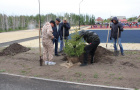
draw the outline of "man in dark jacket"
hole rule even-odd
[[[118,38],[118,42],[120,47],[121,55],[124,55],[123,47],[121,43],[121,33],[123,30],[123,25],[119,22],[118,21],[117,17],[113,17],[111,21],[113,22],[112,26],[111,27],[111,34],[110,39],[111,41],[113,37],[114,41],[114,52],[117,52],[117,45],[116,47],[117,40]],[[118,32],[119,30],[119,34]]]
[[[50,21],[51,27],[52,25],[54,39],[53,40],[53,44],[55,44],[55,56],[59,56],[57,51],[58,49],[58,44],[59,32],[57,30],[55,23],[56,22],[52,20]]]
[[[93,64],[94,62],[94,55],[97,48],[100,43],[100,41],[99,37],[96,33],[92,31],[88,31],[82,30],[80,33],[80,37],[79,38],[83,37],[86,42],[90,44],[86,46],[85,46],[84,50],[85,50],[83,61],[83,63],[79,66],[86,66],[88,62],[87,57],[88,59],[88,54],[92,55],[91,56],[91,62],[89,63]]]
[[[61,27],[60,32],[60,52],[62,52],[64,45],[64,41],[62,40],[68,40],[69,33],[70,25],[67,21],[67,19],[65,17],[63,21],[60,25],[60,29]],[[64,34],[64,35],[63,36],[63,34]]]

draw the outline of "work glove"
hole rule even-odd
[[[65,24],[64,22],[63,27],[66,27],[66,23]]]
[[[112,37],[110,37],[110,40],[112,40]]]

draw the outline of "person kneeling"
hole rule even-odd
[[[88,54],[92,55],[91,56],[91,62],[89,63],[93,64],[94,62],[94,55],[97,48],[100,43],[100,41],[99,37],[95,32],[82,30],[80,33],[80,37],[79,38],[83,37],[86,42],[90,44],[86,46],[85,46],[84,50],[85,50],[83,61],[83,63],[79,66],[86,66],[88,62],[88,58],[87,60],[88,57]]]

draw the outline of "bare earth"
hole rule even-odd
[[[53,66],[44,66],[40,67],[39,64],[39,55],[38,48],[32,48],[30,51],[18,54],[14,56],[0,56],[0,73],[6,72],[9,73],[23,75],[29,76],[40,77],[49,79],[53,79],[69,81],[76,82],[85,83],[102,85],[115,86],[130,88],[140,88],[140,51],[125,51],[125,56],[121,56],[115,57],[116,56],[111,56],[109,57],[115,59],[115,62],[112,64],[100,63],[96,63],[93,65],[89,65],[85,67],[81,67],[78,65],[76,65],[68,69],[64,67],[63,67],[59,65],[63,63],[66,62],[61,60],[65,57],[62,56],[53,58],[55,59],[53,60],[57,62],[57,65]]]

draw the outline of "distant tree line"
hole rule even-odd
[[[13,15],[9,16],[4,14],[0,14],[0,29],[1,33],[3,30],[3,32],[8,31],[15,30],[30,29],[37,28],[39,24],[39,15],[34,15],[36,16],[31,15],[29,16],[25,15],[15,16],[11,16]],[[57,15],[50,13],[51,14],[41,15],[41,22],[42,26],[45,22],[52,20],[55,20],[56,18],[60,18],[62,21],[64,17],[66,17],[68,22],[73,26],[74,25],[78,25],[79,23],[79,15],[72,13],[70,14],[66,13],[63,15]],[[95,17],[92,15],[85,15],[81,14],[80,17],[80,24],[83,25],[93,25],[95,22]]]

